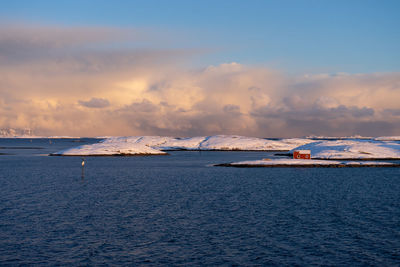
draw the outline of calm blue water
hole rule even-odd
[[[394,168],[293,168],[244,168],[208,167],[209,164],[265,157],[269,153],[249,152],[172,152],[170,156],[138,157],[87,157],[83,178],[80,157],[51,157],[40,155],[81,144],[68,140],[53,140],[51,145],[47,139],[29,140],[0,139],[0,152],[12,155],[0,155],[0,265],[156,265],[352,265],[400,265],[400,168]],[[86,143],[96,142],[87,138]]]

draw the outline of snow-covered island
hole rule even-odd
[[[118,156],[141,155],[167,155],[167,153],[153,148],[145,144],[141,143],[139,139],[124,137],[116,137],[103,140],[98,143],[87,145],[82,145],[77,147],[66,149],[49,155],[56,156]]]
[[[377,160],[400,159],[400,142],[394,138],[386,137],[382,138],[358,139],[319,140],[303,138],[275,139],[268,139],[230,135],[217,135],[213,136],[206,136],[182,138],[155,136],[110,137],[104,139],[97,143],[89,145],[84,145],[59,151],[50,155],[67,156],[103,156],[126,155],[166,155],[168,151],[178,150],[239,151],[290,151],[286,155],[291,155],[294,150],[311,150],[311,161],[303,163],[305,161],[298,162],[292,159],[278,159],[288,161],[288,164],[317,164],[316,160],[325,160],[325,163],[318,163],[318,165],[335,164],[339,164],[331,160],[341,160],[339,165],[343,165],[343,160]],[[269,161],[261,161],[262,165],[283,164],[283,162],[276,159]],[[353,163],[352,164],[367,165],[370,163]],[[246,162],[245,165],[250,165],[253,163]],[[257,160],[255,164],[261,164]]]
[[[366,160],[383,159],[400,159],[400,142],[391,141],[367,140],[360,140],[340,140],[318,141],[303,145],[291,150],[289,153],[293,153],[294,150],[311,150],[311,159],[349,160],[350,159]]]
[[[387,162],[367,161],[348,161],[326,160],[318,160],[292,159],[261,159],[263,160],[245,161],[229,163],[217,164],[214,166],[233,167],[337,167],[396,167],[400,167],[400,163]]]
[[[357,139],[319,140],[302,145],[291,150],[287,155],[291,156],[296,150],[310,151],[311,159],[299,159],[285,158],[275,159],[277,158],[249,161],[245,161],[219,164],[215,166],[244,167],[400,167],[400,162],[378,162],[372,160],[400,160],[400,142],[391,140],[396,140],[397,138],[384,137],[381,141],[379,138],[367,139]]]
[[[36,136],[31,129],[27,128],[22,129],[4,128],[0,128],[0,138],[41,138],[40,136]]]
[[[228,151],[288,151],[296,147],[312,142],[313,140],[297,138],[276,140],[232,135],[217,135],[215,136],[204,136],[198,137],[180,138],[156,136],[113,137],[106,138],[98,143],[68,149],[53,153],[51,155],[67,156],[114,155],[163,155],[168,154],[164,151],[182,150],[211,151],[209,150]]]

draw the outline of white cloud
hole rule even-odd
[[[0,62],[0,128],[7,127],[21,128],[30,127],[40,134],[63,134],[92,136],[101,135],[131,135],[144,134],[181,136],[208,135],[219,133],[248,135],[264,137],[281,136],[299,136],[313,134],[336,135],[383,135],[400,134],[400,73],[317,75],[289,76],[277,71],[262,67],[244,65],[237,63],[227,63],[196,70],[188,70],[175,61],[184,59],[189,52],[184,50],[167,50],[156,46],[151,50],[135,45],[135,38],[131,39],[133,47],[121,49],[115,43],[126,41],[119,30],[95,28],[71,28],[25,27],[21,29],[0,28],[0,59],[7,59]]]

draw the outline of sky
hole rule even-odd
[[[400,135],[400,29],[400,1],[340,1],[287,0],[273,1],[101,1],[5,1],[0,10],[0,128],[29,128],[39,135],[101,136],[106,135],[157,135],[188,136],[222,134],[234,134],[263,137],[297,137],[311,135],[346,136],[355,135],[373,136]]]

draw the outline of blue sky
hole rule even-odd
[[[343,136],[356,135],[373,136],[400,135],[400,1],[345,0],[295,0],[263,1],[251,0],[177,1],[171,0],[121,1],[77,0],[2,1],[0,9],[0,128],[29,128],[39,135],[101,136],[108,135],[152,135],[187,136],[226,134],[266,137],[291,137],[313,135]]]
[[[9,23],[35,23],[43,25],[88,26],[101,26],[139,28],[172,35],[177,41],[171,46],[208,50],[206,54],[193,60],[194,64],[202,65],[217,64],[228,62],[263,65],[291,73],[332,73],[343,72],[354,73],[395,72],[400,70],[400,1],[310,1],[257,1],[252,1],[3,1],[0,11],[1,21]]]

